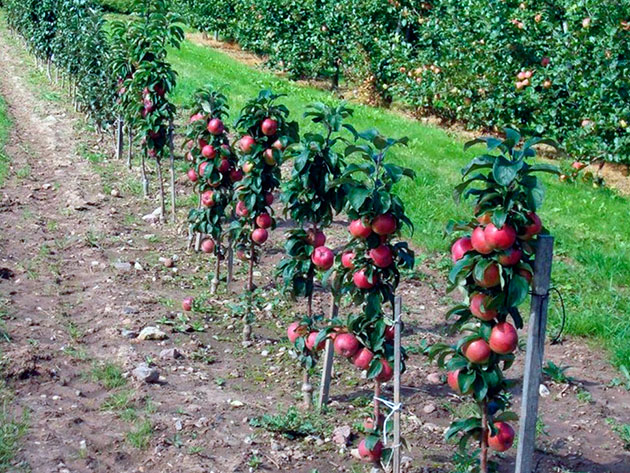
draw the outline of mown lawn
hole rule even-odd
[[[629,199],[607,189],[597,189],[585,184],[565,184],[547,177],[548,197],[541,214],[547,227],[557,238],[553,280],[564,296],[568,312],[567,333],[587,337],[599,346],[605,346],[610,352],[612,361],[617,365],[630,364],[630,228],[628,224]],[[409,136],[409,147],[396,151],[396,159],[417,172],[415,181],[403,184],[398,188],[417,227],[412,239],[432,256],[446,253],[449,243],[443,236],[444,224],[451,218],[469,216],[470,209],[465,205],[456,206],[451,196],[453,187],[459,182],[461,169],[471,155],[463,152],[463,140],[435,127],[424,125],[396,113],[367,106],[355,105],[353,124],[360,129],[375,127],[388,136]],[[315,101],[334,102],[339,100],[329,93],[294,83],[267,72],[247,66],[221,52],[186,41],[180,51],[172,51],[169,57],[179,74],[179,84],[173,98],[180,104],[185,104],[197,87],[210,83],[225,90],[231,101],[233,118],[246,101],[264,87],[287,95],[284,101],[304,129],[310,128],[310,123],[301,117],[306,105]],[[551,310],[551,330],[560,324],[559,310]]]
[[[5,152],[4,148],[9,132],[10,122],[7,111],[6,104],[3,98],[0,95],[0,187],[2,187],[8,173],[9,165],[9,159]]]

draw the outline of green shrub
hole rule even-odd
[[[108,12],[112,12],[116,13],[127,14],[131,13],[133,9],[133,0],[98,0],[103,9]]]

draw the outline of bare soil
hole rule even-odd
[[[238,266],[235,293],[206,294],[213,265],[207,256],[187,252],[183,208],[177,223],[151,224],[139,218],[157,208],[157,201],[140,198],[128,183],[138,177],[111,157],[112,142],[87,131],[82,119],[63,102],[46,101],[28,79],[34,64],[9,38],[0,37],[0,94],[6,99],[14,125],[7,150],[13,164],[6,185],[0,192],[0,266],[8,279],[0,279],[0,298],[9,315],[4,322],[11,341],[1,343],[6,379],[15,396],[8,409],[15,415],[27,409],[30,427],[17,454],[14,471],[51,472],[226,472],[264,471],[307,472],[360,471],[349,450],[331,442],[332,428],[361,421],[370,413],[371,386],[343,361],[336,361],[330,412],[321,416],[321,433],[294,440],[250,425],[251,418],[284,412],[299,401],[300,373],[289,353],[283,329],[301,308],[282,301],[272,275],[282,253],[284,222],[273,232],[255,281],[265,289],[268,306],[261,310],[254,328],[255,343],[247,348],[240,344],[240,323],[231,310],[244,279],[244,268]],[[567,374],[576,378],[570,385],[544,381],[551,394],[541,399],[541,431],[537,449],[538,472],[629,473],[630,456],[607,420],[630,424],[630,391],[608,385],[617,374],[601,351],[579,339],[566,339],[562,345],[548,346],[546,358],[562,366],[571,366]],[[444,316],[449,304],[439,259],[429,256],[402,287],[406,325],[404,344],[412,348],[404,379],[404,434],[409,444],[405,472],[440,473],[452,472],[451,457],[455,447],[444,442],[442,434],[456,411],[463,411],[464,403],[443,384],[432,384],[426,377],[438,371],[418,352],[419,343],[443,339]],[[160,381],[152,385],[136,381],[130,373],[141,361],[153,363],[160,373]],[[147,326],[159,326],[169,337],[161,341],[130,339],[121,330],[138,331]],[[179,301],[188,294],[204,301],[204,312],[185,315],[179,310]],[[84,158],[86,151],[107,154],[107,161],[93,164]],[[161,350],[176,347],[185,357],[177,359],[160,358]],[[345,222],[337,222],[331,234],[333,242],[342,242]],[[514,448],[503,459],[501,472],[512,471]],[[328,295],[319,293],[315,305],[323,312],[328,305]],[[158,258],[176,256],[175,268],[166,268]],[[192,190],[183,180],[177,191],[182,198]],[[515,410],[519,411],[520,383],[514,389]],[[518,363],[509,373],[518,380],[523,366]],[[122,194],[116,199],[108,191],[112,186]]]

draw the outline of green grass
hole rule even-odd
[[[9,119],[7,107],[6,103],[0,95],[0,188],[3,186],[9,169],[9,158],[5,152],[4,147],[8,138],[9,130],[11,123]]]
[[[607,347],[615,364],[620,365],[630,357],[630,226],[627,222],[629,199],[618,195],[610,189],[596,189],[586,183],[566,184],[547,177],[547,199],[541,213],[546,225],[556,238],[556,252],[552,283],[562,291],[567,304],[568,321],[566,329],[569,334],[587,337],[598,345]],[[361,105],[353,105],[355,112],[351,122],[359,129],[375,127],[388,136],[407,136],[411,139],[407,148],[396,150],[395,160],[415,170],[418,177],[412,182],[401,183],[398,190],[416,227],[412,238],[423,250],[439,258],[447,254],[448,243],[443,236],[444,225],[450,218],[468,217],[471,210],[467,204],[457,206],[452,199],[452,189],[460,180],[460,170],[472,155],[463,151],[464,140],[439,128],[422,124],[399,113]],[[185,41],[180,51],[171,51],[169,58],[179,74],[179,81],[173,97],[178,104],[185,104],[197,88],[208,83],[224,89],[231,101],[231,119],[235,118],[245,102],[264,87],[288,95],[283,100],[300,124],[303,131],[312,129],[312,125],[301,117],[306,105],[315,101],[333,103],[339,100],[328,92],[300,85],[261,70],[247,66],[218,51]],[[551,330],[559,326],[560,315],[554,298],[550,315]]]
[[[19,449],[19,442],[21,438],[25,433],[28,428],[28,413],[25,411],[20,419],[10,415],[7,411],[7,406],[5,405],[0,408],[0,472],[10,472],[23,471],[21,468],[16,471],[15,456]]]
[[[117,365],[110,362],[105,362],[103,363],[96,363],[93,367],[90,373],[92,379],[101,383],[107,389],[114,389],[122,386],[126,384],[126,380],[123,376],[123,370]]]

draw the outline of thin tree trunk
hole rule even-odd
[[[198,231],[196,235],[195,246],[195,251],[198,252],[200,251],[201,243],[201,233],[199,232]],[[201,193],[199,193],[199,198],[198,209],[200,209],[202,208],[201,199]]]
[[[482,417],[481,421],[482,427],[481,437],[480,468],[480,473],[488,473],[488,442],[489,430],[488,426],[487,405],[485,399],[480,405],[482,412]]]
[[[161,222],[166,220],[164,185],[162,172],[161,159],[157,157],[156,161],[157,171],[157,175],[159,183],[159,189],[160,211],[161,215],[160,218]]]
[[[147,175],[146,163],[147,157],[147,151],[146,147],[145,147],[141,156],[141,171],[143,190],[143,194],[145,198],[149,198],[149,183]]]
[[[301,390],[303,394],[303,407],[306,409],[310,409],[312,405],[312,395],[313,389],[312,385],[310,381],[310,373],[308,369],[304,368],[303,378],[303,382]],[[312,312],[313,296],[312,292],[308,295],[307,310],[308,318],[312,318]],[[312,275],[311,278],[312,281]]]
[[[117,119],[115,137],[116,135],[116,159],[122,159],[123,149],[124,145],[123,140],[124,142],[124,122],[122,116],[119,115]]]
[[[233,260],[234,256],[233,245],[233,239],[231,231],[228,237],[227,271],[226,290],[229,292],[233,277]]]
[[[172,120],[169,126],[169,138],[170,176],[170,180],[171,204],[171,208],[172,222],[175,223],[176,221],[176,194],[175,183],[174,148],[174,126]]]
[[[128,137],[128,146],[127,161],[127,165],[130,170],[132,169],[133,147],[133,130],[130,124],[127,125]]]
[[[51,81],[52,83],[51,63],[51,59],[49,57],[47,60],[47,77],[50,83]]]
[[[253,277],[255,258],[254,259],[255,248],[255,244],[252,239],[250,247],[250,256],[248,276],[248,282],[247,286],[248,294],[248,303],[247,312],[244,316],[243,339],[245,342],[249,342],[251,339],[252,330],[249,318],[253,307],[253,294],[254,288]]]
[[[217,290],[220,279],[221,255],[221,237],[215,243],[215,255],[216,259],[215,264],[215,269],[214,276],[211,282],[211,286],[210,291],[211,294],[215,294]]]

